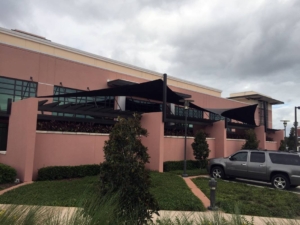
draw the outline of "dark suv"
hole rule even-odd
[[[208,170],[212,177],[217,178],[242,178],[252,180],[271,182],[272,186],[278,189],[288,189],[291,187],[293,188],[300,185],[300,157],[299,153],[293,153],[276,151],[260,150],[241,150],[228,157],[224,158],[218,158],[210,159],[208,163]]]

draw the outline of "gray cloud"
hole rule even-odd
[[[62,1],[56,0],[50,1],[42,0],[38,1],[28,0],[19,1],[0,0],[0,26],[10,29],[15,28],[45,36],[52,41],[124,62],[170,75],[223,90],[222,97],[227,97],[229,93],[253,90],[270,96],[285,102],[285,105],[274,107],[273,119],[275,128],[282,128],[280,120],[284,118],[293,120],[293,107],[300,104],[298,96],[300,96],[300,13],[300,1],[294,0],[259,0],[243,1],[237,0],[219,1],[189,0],[185,1],[177,0],[160,0],[98,1],[94,0]]]
[[[31,12],[31,8],[29,2],[25,1],[21,3],[24,3],[22,4],[18,1],[1,0],[0,3],[0,22],[1,26],[8,28],[13,28],[17,27],[22,26],[24,17],[25,18],[29,16]]]

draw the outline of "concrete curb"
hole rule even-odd
[[[11,187],[3,190],[1,192],[0,190],[0,195],[1,195],[11,190],[15,189],[19,187],[33,183],[33,181],[29,181],[31,182],[25,182]]]

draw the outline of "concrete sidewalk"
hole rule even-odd
[[[12,210],[16,207],[20,210],[25,213],[32,209],[36,207],[39,209],[38,213],[41,213],[40,216],[46,218],[50,218],[58,225],[72,224],[73,220],[72,217],[76,216],[76,212],[79,212],[83,209],[72,207],[64,207],[36,206],[30,206],[20,205],[16,206],[10,205],[0,204],[0,210]],[[223,218],[231,222],[236,215],[221,213],[223,212],[214,212],[208,211],[204,212],[184,211],[170,211],[163,210],[159,211],[160,217],[155,214],[153,216],[153,222],[155,223],[157,219],[162,220],[169,220],[176,222],[177,218],[181,221],[193,221],[199,223],[204,220],[217,221],[216,218],[221,219]],[[300,224],[300,220],[291,220],[279,218],[260,217],[252,216],[242,216],[249,222],[253,221],[254,225],[266,225],[267,223],[270,225],[295,225]]]

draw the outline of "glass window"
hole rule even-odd
[[[108,108],[114,108],[114,97],[112,96],[101,96],[99,97],[55,97],[53,98],[53,102],[60,102],[60,105],[72,103],[70,104],[95,104],[95,100],[98,107],[100,106]],[[62,87],[60,86],[54,86],[54,95],[70,93],[74,93],[81,92],[81,90],[74,89]],[[88,116],[82,115],[78,115],[63,113],[53,113],[53,115],[63,116],[67,116],[69,117],[74,116],[82,118],[91,118]]]
[[[7,78],[1,77],[0,78],[0,83],[4,83],[13,84],[16,82],[14,81],[16,80]]]
[[[6,111],[7,109],[7,101],[9,98],[13,101],[17,101],[23,99],[23,98],[34,97],[36,96],[37,88],[37,83],[29,81],[26,81],[8,78],[0,77],[0,111]]]
[[[250,157],[250,162],[263,163],[265,162],[265,153],[251,152]]]
[[[292,165],[296,165],[299,166],[300,164],[300,157],[299,155],[289,154],[291,155],[285,154],[278,154],[270,153],[269,155],[272,162],[276,164]]]
[[[221,120],[225,120],[225,117],[222,116],[217,114],[211,113],[209,113],[209,118],[210,120],[214,120],[218,121]]]
[[[236,154],[232,156],[231,155],[231,160],[234,161],[247,161],[247,157],[248,153],[246,152],[241,152]]]

